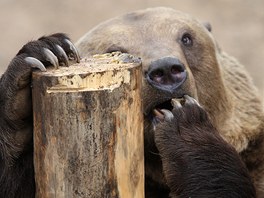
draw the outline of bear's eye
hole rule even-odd
[[[191,35],[187,33],[183,35],[181,39],[181,41],[183,44],[184,45],[188,47],[192,46],[193,45],[193,41]]]

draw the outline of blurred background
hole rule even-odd
[[[75,41],[91,28],[99,23],[112,17],[126,13],[126,12],[149,7],[166,6],[187,12],[202,21],[206,21],[211,23],[213,28],[213,33],[221,47],[227,52],[237,58],[244,65],[251,74],[255,83],[260,89],[264,97],[264,64],[264,0],[220,0],[216,1],[206,0],[107,0],[25,0],[0,0],[0,29],[1,33],[0,42],[0,74],[4,72],[10,61],[21,47],[27,42],[41,36],[57,32],[65,32]]]

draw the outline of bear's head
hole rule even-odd
[[[144,122],[146,171],[147,175],[151,174],[154,180],[159,180],[162,175],[160,170],[161,165],[154,142],[154,136],[153,125],[155,125],[155,116],[153,116],[153,109],[167,109],[171,110],[172,107],[170,102],[172,98],[179,98],[186,94],[197,99],[207,112],[214,125],[224,137],[229,142],[239,151],[243,150],[247,145],[249,135],[245,138],[242,136],[237,137],[241,127],[236,125],[242,120],[244,113],[239,119],[237,115],[233,121],[233,116],[236,112],[235,110],[241,107],[246,108],[247,103],[244,98],[242,104],[239,100],[241,95],[238,91],[240,85],[236,82],[242,82],[251,85],[251,83],[243,72],[239,75],[235,74],[240,72],[238,65],[233,59],[226,56],[218,47],[211,33],[211,29],[210,25],[202,23],[187,14],[168,8],[151,8],[151,9],[136,11],[107,21],[99,25],[90,31],[78,41],[76,45],[82,57],[109,52],[118,51],[134,55],[142,59],[143,73],[143,90]],[[253,89],[253,93],[248,93],[252,99],[256,95]],[[235,131],[235,133],[228,133]]]

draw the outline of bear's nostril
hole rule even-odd
[[[173,65],[171,68],[171,71],[170,69],[172,77],[177,83],[182,81],[184,76],[185,75],[182,75],[184,70],[183,69],[182,67],[177,65]]]
[[[151,73],[150,79],[156,82],[161,82],[163,78],[164,74],[164,72],[160,69],[156,70]]]
[[[177,74],[182,72],[182,68],[176,65],[173,65],[171,68],[171,74]]]
[[[155,77],[160,77],[164,76],[164,72],[161,70],[156,70],[156,71],[152,73],[152,75],[155,79]]]

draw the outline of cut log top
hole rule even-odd
[[[80,63],[76,63],[68,67],[62,67],[61,66],[59,70],[55,70],[51,68],[50,67],[44,75],[47,76],[51,75],[54,76],[73,75],[77,74],[98,73],[107,71],[112,70],[124,70],[135,66],[141,64],[141,62],[140,58],[138,58],[132,55],[124,53],[116,52],[112,52],[114,53],[110,53],[94,55],[92,58],[83,58]]]
[[[33,72],[35,77],[39,75],[45,77],[49,77],[48,76],[56,78],[58,82],[54,85],[47,90],[48,93],[55,92],[65,92],[63,91],[71,92],[93,90],[98,90],[107,89],[112,90],[120,86],[121,83],[130,83],[130,69],[141,64],[141,60],[129,54],[122,53],[118,52],[109,53],[100,55],[95,55],[91,58],[86,58],[82,59],[80,63],[74,64],[68,67],[61,67],[56,70],[52,68],[48,68],[47,72]]]

